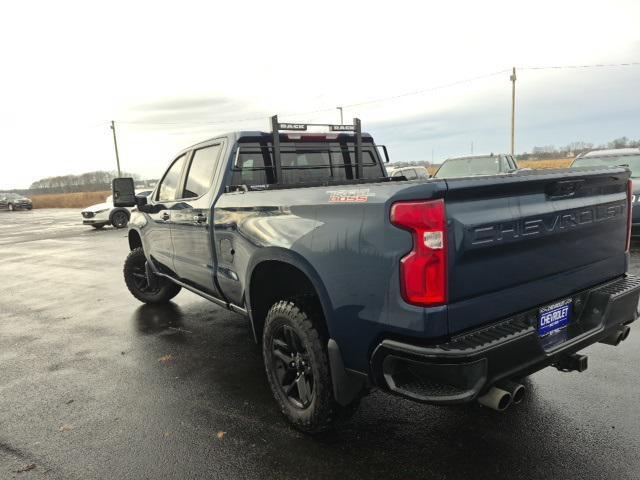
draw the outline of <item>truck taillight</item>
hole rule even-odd
[[[632,228],[632,212],[633,204],[632,200],[633,196],[633,185],[632,180],[628,180],[627,187],[627,233],[626,252],[629,252],[630,248]]]
[[[403,297],[408,303],[423,306],[434,306],[446,304],[448,299],[447,262],[447,236],[446,219],[444,199],[430,201],[406,202],[397,202],[392,206],[390,218],[393,225],[411,232],[413,239],[413,249],[401,259],[400,266],[401,288]]]

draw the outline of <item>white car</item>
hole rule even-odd
[[[100,229],[109,224],[116,228],[123,228],[127,226],[130,216],[131,208],[114,207],[112,196],[108,196],[104,203],[93,205],[82,210],[83,224],[90,225],[96,229]],[[150,190],[144,190],[140,191],[136,191],[136,196],[148,196],[153,192]]]
[[[425,179],[431,178],[428,170],[423,166],[407,166],[403,167],[387,167],[387,172],[390,177],[404,177],[408,180]]]

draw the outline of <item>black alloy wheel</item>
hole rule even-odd
[[[128,215],[123,211],[118,211],[113,214],[112,219],[112,225],[116,228],[120,229],[126,227],[128,223]]]
[[[126,259],[123,271],[126,285],[129,290],[135,298],[145,303],[152,304],[163,303],[167,302],[177,295],[182,290],[180,286],[164,278],[157,278],[157,285],[152,288],[149,284],[146,272],[146,257],[142,248],[138,247],[131,251]]]
[[[154,288],[150,288],[146,273],[145,265],[145,261],[140,261],[131,265],[131,276],[136,289],[140,292],[144,294],[150,294],[152,295],[158,293],[160,289],[159,287]]]
[[[312,402],[314,395],[314,382],[311,358],[298,335],[291,326],[281,325],[274,333],[271,351],[271,359],[278,382],[279,387],[284,395],[294,407],[302,409],[307,408]]]

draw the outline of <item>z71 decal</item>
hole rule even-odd
[[[360,189],[338,190],[329,191],[325,192],[329,195],[329,203],[363,203],[368,202],[369,197],[375,196],[375,193],[371,193],[369,188],[362,188]]]

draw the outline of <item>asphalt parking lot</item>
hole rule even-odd
[[[36,210],[29,212],[0,212],[0,478],[104,479],[179,478],[384,478],[491,479],[502,478],[569,479],[613,479],[640,478],[640,372],[640,334],[635,326],[628,340],[616,348],[599,344],[583,351],[589,355],[589,369],[583,373],[562,374],[551,368],[530,377],[525,401],[501,414],[475,404],[451,408],[424,406],[378,392],[366,397],[354,418],[337,430],[312,439],[290,428],[278,411],[267,384],[258,347],[254,344],[248,321],[184,291],[167,307],[143,306],[128,293],[122,279],[122,263],[128,251],[126,231],[109,228],[99,231],[81,225],[77,210]],[[633,248],[632,271],[640,271],[640,248]]]

